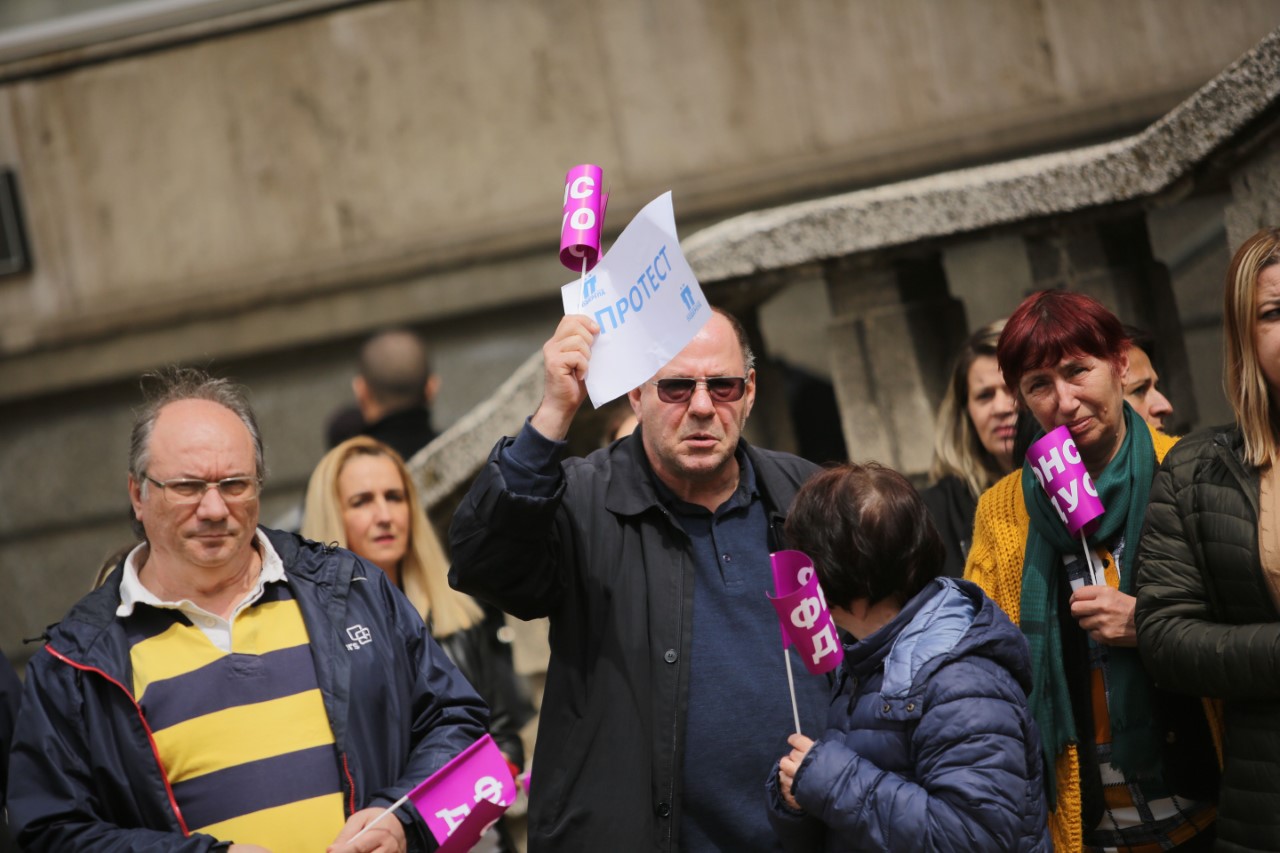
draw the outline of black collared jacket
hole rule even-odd
[[[658,499],[638,432],[584,458],[570,458],[561,463],[562,481],[552,498],[524,496],[508,491],[499,467],[499,453],[511,439],[500,441],[455,514],[451,533],[452,585],[523,619],[551,617],[551,658],[532,770],[529,837],[531,852],[594,853],[604,850],[678,850],[682,755],[680,746],[687,703],[695,568],[688,537]],[[750,447],[741,443],[752,463],[770,522],[770,548],[780,549],[782,514],[816,466],[796,456]]]

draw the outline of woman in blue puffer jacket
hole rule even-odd
[[[945,549],[917,493],[900,474],[871,463],[830,468],[813,477],[797,494],[785,528],[790,542],[811,557],[835,622],[854,637],[835,682],[825,733],[816,741],[797,733],[790,738],[792,752],[780,760],[767,784],[771,820],[787,851],[846,851],[863,850],[1050,851],[1038,732],[1026,704],[1032,677],[1026,642],[1019,629],[972,583],[939,576]]]

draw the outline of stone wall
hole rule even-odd
[[[1163,113],[1260,38],[1274,23],[1280,2],[1238,2],[1228,16],[1214,0],[1104,2],[843,2],[792,4],[774,0],[556,4],[382,0],[215,35],[68,54],[43,62],[0,67],[0,162],[16,168],[36,264],[31,274],[0,280],[0,649],[22,658],[20,640],[57,618],[84,587],[103,555],[127,538],[123,477],[125,438],[139,372],[170,361],[206,363],[249,384],[262,415],[272,476],[263,506],[268,519],[294,504],[320,451],[323,420],[346,397],[353,352],[361,337],[380,325],[408,322],[434,339],[443,382],[437,422],[446,427],[481,403],[532,354],[554,325],[562,279],[553,249],[561,175],[573,162],[601,162],[612,191],[609,226],[613,234],[654,194],[673,188],[682,233],[761,207],[1127,132]],[[786,291],[758,318],[767,343],[801,361],[823,364],[822,342],[839,331],[830,318],[788,309]],[[816,223],[796,245],[844,254],[848,230],[868,223],[832,220]],[[731,299],[737,286],[710,255],[698,262],[717,298]],[[770,316],[808,316],[822,334],[771,325]],[[902,410],[913,424],[927,414],[927,393]],[[811,265],[799,279],[811,284],[827,274]]]

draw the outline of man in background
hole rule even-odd
[[[330,419],[327,439],[330,448],[357,434],[369,435],[392,447],[406,460],[436,437],[437,433],[432,424],[430,409],[440,385],[439,377],[432,371],[427,346],[421,337],[408,329],[398,328],[377,333],[366,341],[360,351],[358,373],[351,383],[357,406],[342,409]]]

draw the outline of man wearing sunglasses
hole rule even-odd
[[[550,617],[552,652],[535,751],[530,813],[530,853],[614,850],[769,851],[781,849],[769,826],[762,791],[777,749],[794,729],[779,625],[765,594],[772,588],[768,553],[782,547],[780,522],[796,491],[816,467],[794,456],[750,447],[740,436],[756,397],[754,360],[742,328],[730,315],[716,310],[686,349],[627,397],[640,425],[635,432],[584,458],[565,459],[565,436],[586,395],[584,382],[598,326],[585,316],[566,316],[545,346],[543,401],[517,437],[501,440],[455,515],[451,532],[453,584],[521,618]],[[827,703],[827,679],[808,675],[797,658],[793,663],[802,729],[819,732]]]
[[[101,586],[74,606],[30,663],[10,761],[9,815],[23,850],[33,853],[98,853],[102,851],[314,851],[400,853],[436,848],[422,817],[408,808],[381,822],[353,844],[345,843],[389,805],[480,737],[488,718],[483,703],[432,640],[416,611],[377,568],[346,551],[257,527],[264,447],[252,412],[240,388],[189,369],[158,376],[158,388],[133,425],[128,491],[143,540]]]

